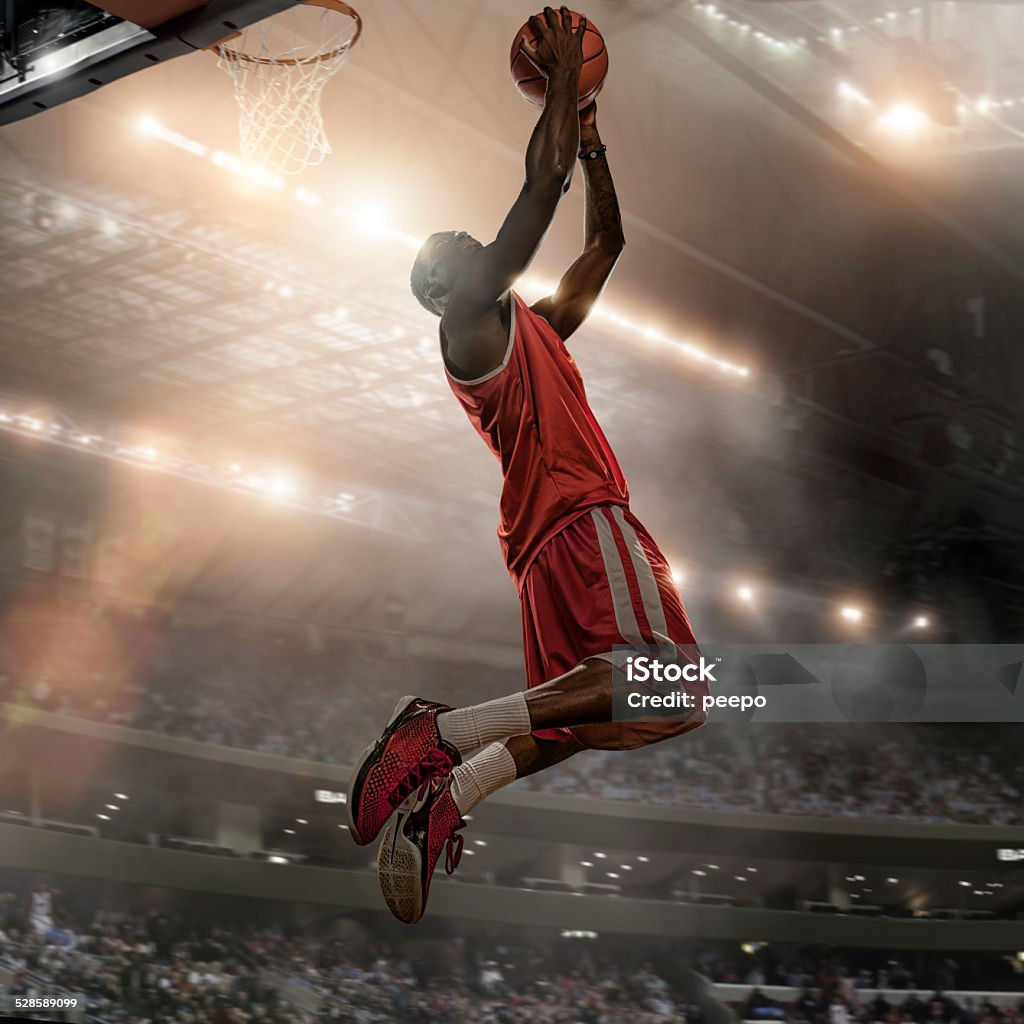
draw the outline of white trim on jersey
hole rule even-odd
[[[509,295],[510,307],[510,320],[508,344],[500,365],[485,375],[475,379],[469,380],[460,379],[450,372],[446,365],[445,370],[449,377],[456,383],[466,386],[476,385],[488,381],[503,371],[507,366],[511,357],[515,337],[516,315],[516,298],[510,291]]]

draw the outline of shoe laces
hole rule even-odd
[[[464,844],[464,838],[461,832],[453,832],[446,842],[446,854],[445,869],[447,874],[452,874],[458,866],[462,855]]]
[[[413,791],[418,789],[418,801],[422,799],[430,782],[435,776],[449,773],[453,765],[452,758],[436,746],[415,766],[407,777],[395,789],[395,806],[401,804]]]

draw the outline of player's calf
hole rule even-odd
[[[587,749],[624,751],[641,748],[683,735],[705,724],[708,718],[707,712],[697,706],[686,721],[652,721],[648,722],[628,721],[614,721],[574,727],[568,731]]]

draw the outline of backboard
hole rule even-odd
[[[82,0],[0,0],[0,126],[28,117],[95,90],[115,80],[232,37],[238,30],[295,6],[298,0],[97,0],[96,5]]]

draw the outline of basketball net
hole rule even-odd
[[[250,26],[214,48],[219,57],[218,65],[230,75],[240,112],[240,153],[244,163],[264,174],[291,175],[318,164],[332,151],[321,116],[322,92],[327,82],[338,72],[361,33],[362,22],[355,10],[340,0],[306,0],[288,10]]]

